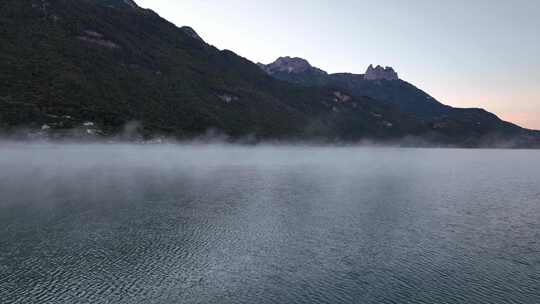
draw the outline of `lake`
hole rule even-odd
[[[0,143],[0,303],[288,303],[505,303],[540,303],[540,151],[370,148],[366,147],[317,147],[189,145],[65,145]]]

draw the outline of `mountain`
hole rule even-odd
[[[193,29],[186,27],[179,28],[163,19],[151,10],[142,9],[131,1],[109,0],[4,0],[0,4],[0,126],[9,131],[25,128],[31,133],[61,134],[79,130],[84,134],[112,135],[123,131],[126,125],[137,126],[138,131],[149,137],[160,135],[188,138],[199,136],[211,129],[235,138],[330,140],[390,139],[420,134],[429,130],[420,122],[389,106],[377,104],[365,97],[352,98],[341,92],[328,87],[308,88],[276,80],[266,74],[255,64],[227,50],[219,50],[204,41]]]
[[[150,10],[141,8],[131,0],[5,0],[0,3],[0,129],[4,132],[35,136],[111,136],[127,131],[139,133],[144,137],[169,136],[180,138],[193,138],[213,130],[234,138],[340,141],[376,140],[386,142],[406,138],[412,142],[474,146],[485,145],[487,136],[501,140],[521,138],[527,133],[518,128],[506,133],[494,128],[481,132],[459,124],[423,120],[389,102],[375,100],[344,85],[328,80],[333,77],[297,58],[284,58],[266,70],[228,50],[219,50],[204,40],[190,27],[177,27]],[[315,85],[297,84],[275,78],[283,74],[301,78],[305,76],[320,82]],[[519,139],[517,146],[530,143]]]
[[[318,68],[312,66],[307,60],[297,57],[280,57],[272,63],[266,65],[262,63],[256,63],[261,69],[274,78],[286,81],[290,83],[303,85],[304,86],[321,86],[328,85],[328,73]]]
[[[414,116],[421,121],[429,125],[431,129],[443,134],[452,138],[460,138],[462,144],[467,145],[474,142],[480,142],[484,144],[495,141],[497,137],[513,144],[515,140],[526,145],[530,144],[534,145],[538,143],[538,132],[524,129],[511,123],[503,121],[493,114],[483,109],[471,108],[456,108],[443,104],[425,92],[411,84],[399,78],[397,72],[391,67],[369,66],[365,74],[339,73],[329,74],[315,67],[303,67],[305,71],[317,70],[322,72],[316,74],[302,71],[288,72],[287,66],[281,65],[279,72],[268,73],[268,69],[276,64],[280,59],[275,62],[267,65],[259,64],[261,68],[274,78],[307,87],[331,86],[348,92],[353,96],[361,96],[368,97],[377,102],[398,108],[400,111]]]
[[[307,60],[297,57],[293,58],[289,57],[280,57],[274,62],[268,65],[265,65],[261,63],[257,63],[258,66],[271,75],[283,73],[294,75],[302,75],[325,76],[328,74],[326,72],[320,69],[311,66]]]
[[[378,65],[377,67],[373,67],[373,65],[370,65],[364,75],[364,79],[367,80],[388,80],[390,81],[399,79],[399,77],[392,67],[387,67],[383,68],[382,66]]]

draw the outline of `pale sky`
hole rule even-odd
[[[482,107],[524,127],[540,129],[540,0],[456,0],[450,1],[428,0],[239,0],[136,0],[140,6],[151,9],[178,26],[190,25],[209,43],[221,49],[228,49],[255,62],[270,63],[280,56],[295,56],[305,58],[313,65],[330,72],[344,72],[363,73],[369,64],[393,66],[403,79],[424,90],[446,104],[458,107]]]

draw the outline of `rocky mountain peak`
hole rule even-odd
[[[259,63],[257,64],[269,74],[282,73],[297,74],[306,73],[306,72],[323,75],[328,74],[322,70],[312,66],[308,61],[302,58],[296,57],[291,57],[287,56],[285,57],[279,57],[277,60],[270,64],[266,65]]]
[[[195,39],[200,41],[201,42],[205,43],[205,42],[197,33],[194,29],[188,26],[184,26],[180,28],[182,31],[191,37]]]
[[[399,78],[397,72],[391,67],[383,67],[379,65],[375,67],[372,66],[374,65],[370,65],[367,70],[364,76],[365,81],[366,80],[398,80]]]

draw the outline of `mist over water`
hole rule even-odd
[[[305,147],[194,145],[138,145],[24,144],[0,143],[0,303],[490,303],[540,303],[540,151]]]

